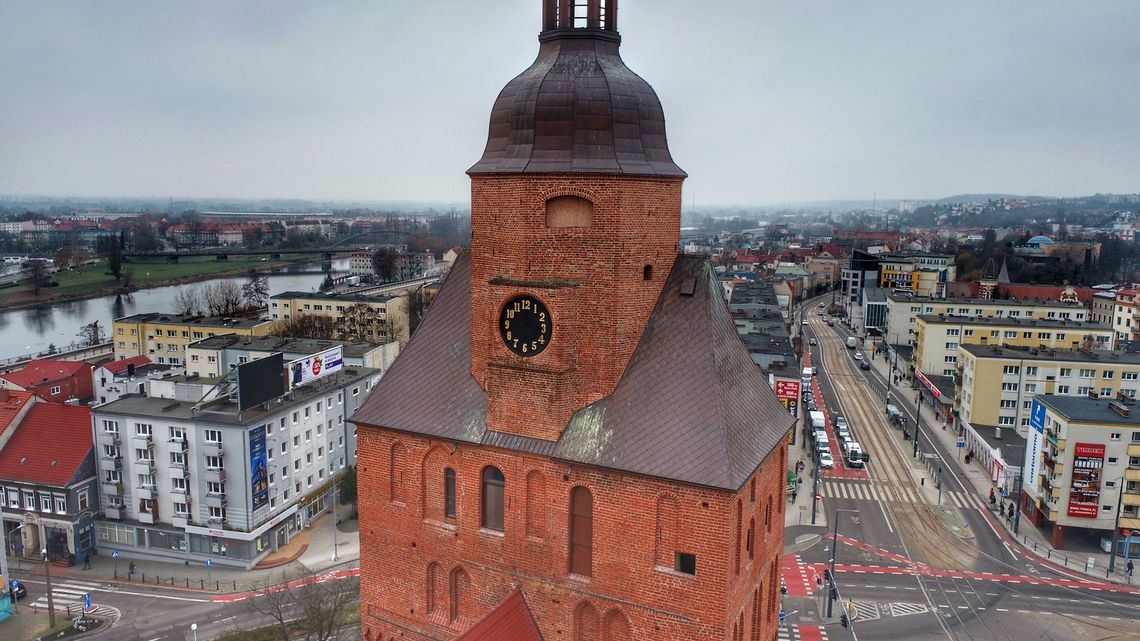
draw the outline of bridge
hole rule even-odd
[[[169,263],[178,263],[180,258],[193,257],[213,256],[218,262],[227,262],[231,256],[235,257],[248,256],[266,256],[275,261],[280,260],[282,255],[319,255],[325,261],[330,261],[336,254],[347,254],[364,250],[358,247],[329,247],[318,249],[276,249],[250,250],[238,248],[215,247],[183,251],[158,251],[142,252],[128,251],[123,253],[125,258],[164,258]]]

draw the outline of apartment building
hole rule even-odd
[[[228,334],[204,339],[188,345],[186,371],[188,375],[209,378],[219,377],[234,369],[241,364],[281,352],[286,362],[292,361],[340,347],[343,364],[349,367],[362,367],[383,371],[388,369],[399,353],[399,343],[395,342],[378,345],[367,343],[351,343],[338,341],[297,338],[246,336]]]
[[[927,296],[945,296],[945,283],[955,280],[956,274],[955,256],[950,254],[937,254],[917,252],[907,252],[879,255],[878,286],[884,289],[900,289]]]
[[[1108,538],[1118,523],[1121,529],[1134,531],[1140,527],[1140,416],[1139,407],[1130,401],[1039,395],[1033,401],[1029,442],[1025,453],[1022,515],[1038,527],[1051,526],[1053,548],[1063,548],[1068,530],[1074,530],[1068,539],[1087,538],[1093,533]],[[1140,557],[1140,541],[1131,544],[1130,555]],[[1117,551],[1123,550],[1124,537],[1119,538]]]
[[[1116,398],[1119,393],[1134,398],[1140,388],[1140,354],[1105,350],[1061,349],[1045,349],[1016,346],[960,345],[958,349],[959,383],[956,389],[956,403],[961,419],[977,428],[993,426],[1016,428],[1020,435],[1028,436],[1032,400],[1038,394],[1064,396]]]
[[[1114,334],[1110,328],[1081,321],[1031,318],[985,317],[922,314],[917,317],[913,360],[912,365],[927,375],[953,376],[957,373],[958,349],[960,345],[1017,346],[1029,348],[1064,349],[1112,349]]]
[[[155,364],[184,365],[186,361],[185,349],[187,344],[213,336],[225,334],[234,334],[246,336],[268,336],[277,323],[254,318],[224,318],[151,313],[144,313],[113,320],[112,335],[116,360],[142,355],[148,356]]]
[[[272,296],[269,302],[270,320],[288,320],[304,315],[324,316],[333,320],[340,340],[369,342],[379,344],[395,340],[403,344],[409,337],[408,297],[403,295],[342,293],[321,293],[290,291]]]
[[[893,345],[914,345],[917,333],[917,319],[919,315],[952,315],[966,317],[977,317],[1043,319],[1083,321],[1090,320],[1089,310],[1080,303],[1065,303],[1057,301],[1005,300],[974,298],[950,298],[928,297],[899,292],[887,292],[886,297],[886,336]],[[1107,325],[1108,321],[1093,320]]]
[[[165,398],[129,395],[91,409],[103,517],[98,524],[100,548],[133,557],[215,563],[248,568],[285,543],[330,507],[335,481],[347,466],[355,465],[355,429],[346,422],[380,378],[378,370],[346,366],[339,371],[294,388],[279,397],[240,412],[235,398],[222,396],[204,401],[198,400],[220,380],[183,377],[162,381],[179,388]]]

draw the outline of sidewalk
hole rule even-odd
[[[799,526],[814,527],[826,529],[828,525],[825,508],[822,500],[818,501],[816,508],[817,513],[815,524],[811,523],[812,503],[814,495],[812,490],[814,461],[810,449],[804,449],[802,442],[798,442],[788,448],[788,463],[789,471],[794,471],[797,461],[801,461],[806,465],[801,475],[802,480],[795,494],[795,501],[792,502],[790,494],[785,500],[785,528],[791,528]],[[796,441],[802,441],[803,433],[798,433]],[[820,480],[822,486],[823,479],[822,474]]]
[[[1057,550],[1051,546],[1049,537],[1027,519],[1021,520],[1016,535],[1008,519],[997,515],[998,509],[1006,506],[1008,502],[1000,501],[986,512],[987,520],[1006,542],[1020,547],[1023,554],[1044,565],[1077,578],[1094,578],[1099,581],[1110,581],[1125,584],[1129,583],[1123,572],[1127,560],[1117,557],[1115,573],[1108,575],[1109,554],[1093,546],[1079,549]],[[966,464],[958,457],[946,463],[962,483],[965,490],[974,492],[984,503],[988,503],[990,490],[994,487],[989,472],[978,463]],[[920,415],[922,436],[938,443],[952,455],[959,453],[956,442],[958,433],[945,425],[942,419],[930,405],[923,403]],[[916,410],[916,397],[918,392],[904,377],[898,386],[891,386],[892,403],[913,416]],[[871,362],[877,373],[884,377],[889,375],[884,353],[879,351]]]
[[[295,536],[290,543],[267,557],[255,568],[248,570],[219,566],[207,567],[200,562],[188,563],[133,559],[122,556],[114,560],[105,552],[91,558],[91,569],[84,570],[81,565],[66,567],[51,566],[52,581],[62,581],[70,579],[122,584],[145,584],[219,593],[246,591],[280,581],[283,573],[294,574],[303,571],[320,572],[357,566],[359,557],[358,520],[342,521],[336,531],[336,560],[333,559],[333,535],[332,514],[326,514],[312,522],[310,527]],[[9,567],[15,579],[44,575],[44,564],[25,559],[8,558]],[[128,567],[133,560],[136,572],[127,580]],[[338,506],[338,513],[348,515],[351,506]]]

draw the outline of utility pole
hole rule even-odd
[[[1116,551],[1118,532],[1120,528],[1119,524],[1122,501],[1126,481],[1123,476],[1118,482],[1118,500],[1116,508],[1116,512],[1111,540],[1110,554],[1106,576],[1107,579],[1114,570],[1115,564]],[[1126,544],[1126,554],[1130,546]]]
[[[919,390],[918,397],[918,403],[915,420],[915,429],[913,449],[913,458],[917,459],[919,447],[920,425],[923,395],[921,390]]]
[[[331,558],[334,562],[338,560],[337,543],[338,516],[337,509],[337,502],[339,491],[339,481],[333,486],[332,509],[333,535],[333,550]]]
[[[42,548],[42,554],[45,570],[46,586],[48,603],[49,625],[49,629],[55,629],[55,615],[52,588],[50,569],[50,563],[47,548]]]
[[[818,461],[813,468],[812,507],[811,524],[816,525],[817,515],[818,493],[819,475],[820,473]]]

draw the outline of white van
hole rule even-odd
[[[857,341],[855,337],[848,337],[846,341],[846,347],[849,349],[855,349],[857,346]]]
[[[862,468],[864,465],[862,450],[859,444],[855,442],[848,447],[846,453],[848,466],[854,468]]]
[[[820,411],[810,411],[809,416],[813,429],[817,429],[821,430],[825,428],[826,419],[824,413]]]
[[[811,378],[814,374],[814,369],[810,367],[805,367],[802,371],[801,379],[809,382]]]

